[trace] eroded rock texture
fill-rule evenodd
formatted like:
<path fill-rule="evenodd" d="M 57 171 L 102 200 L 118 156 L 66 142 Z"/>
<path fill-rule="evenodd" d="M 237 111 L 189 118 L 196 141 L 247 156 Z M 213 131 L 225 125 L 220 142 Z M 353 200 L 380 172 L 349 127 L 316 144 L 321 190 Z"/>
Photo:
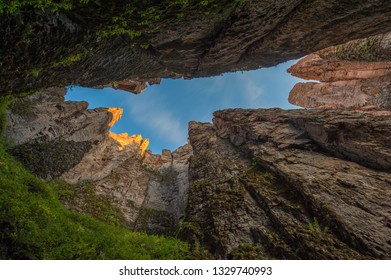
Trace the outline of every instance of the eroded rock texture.
<path fill-rule="evenodd" d="M 355 39 L 391 31 L 391 2 L 382 0 L 362 0 L 358 1 L 322 0 L 307 1 L 301 0 L 248 0 L 244 1 L 224 0 L 201 1 L 197 0 L 181 1 L 166 0 L 162 1 L 116 1 L 71 1 L 74 7 L 68 11 L 52 9 L 49 5 L 43 8 L 37 2 L 36 9 L 24 2 L 12 14 L 3 9 L 0 19 L 0 29 L 2 33 L 0 40 L 0 94 L 21 92 L 44 87 L 74 84 L 89 86 L 106 85 L 112 82 L 138 78 L 195 77 L 216 75 L 229 71 L 235 71 L 275 65 L 286 60 L 297 58 L 321 49 Z"/>
<path fill-rule="evenodd" d="M 142 93 L 148 86 L 149 85 L 158 84 L 162 83 L 160 78 L 155 78 L 157 79 L 151 79 L 147 80 L 143 79 L 134 80 L 128 79 L 121 81 L 115 81 L 108 85 L 106 85 L 106 87 L 112 87 L 112 88 L 121 90 L 129 92 L 136 94 Z M 99 86 L 95 88 L 104 88 L 105 86 Z"/>
<path fill-rule="evenodd" d="M 59 177 L 67 183 L 62 191 L 65 205 L 71 209 L 92 215 L 109 222 L 114 219 L 131 229 L 156 233 L 173 233 L 184 214 L 188 187 L 188 160 L 193 152 L 188 144 L 172 152 L 165 150 L 162 155 L 155 155 L 146 150 L 149 142 L 140 135 L 114 134 L 108 130 L 122 116 L 122 108 L 102 108 L 87 110 L 87 102 L 64 102 L 65 89 L 52 88 L 34 95 L 16 100 L 8 112 L 8 126 L 5 134 L 12 147 L 11 152 L 32 172 L 47 180 Z M 106 218 L 102 210 L 109 213 Z M 117 217 L 110 217 L 114 213 Z"/>
<path fill-rule="evenodd" d="M 345 109 L 376 112 L 383 111 L 382 114 L 387 114 L 391 109 L 391 33 L 370 37 L 365 39 L 352 41 L 346 44 L 328 48 L 310 55 L 301 60 L 287 71 L 293 75 L 308 80 L 317 80 L 321 83 L 309 82 L 296 84 L 290 93 L 289 98 L 290 103 L 307 108 Z"/>
<path fill-rule="evenodd" d="M 222 258 L 245 258 L 332 259 L 391 258 L 391 188 L 391 147 L 389 143 L 391 118 L 383 116 L 373 116 L 350 112 L 312 110 L 283 111 L 278 109 L 260 110 L 233 109 L 214 112 L 213 124 L 191 122 L 189 129 L 189 136 L 194 152 L 189 171 L 190 184 L 189 199 L 183 233 L 195 246 L 205 247 L 215 256 Z"/>
<path fill-rule="evenodd" d="M 8 121 L 5 136 L 6 140 L 12 148 L 12 153 L 25 164 L 28 169 L 46 179 L 50 179 L 58 176 L 78 163 L 87 151 L 92 147 L 93 143 L 103 140 L 110 127 L 110 123 L 115 120 L 117 109 L 113 109 L 113 114 L 104 108 L 87 110 L 88 103 L 84 102 L 65 102 L 64 97 L 66 92 L 66 88 L 51 88 L 36 94 L 15 100 L 11 105 L 7 113 Z"/>
<path fill-rule="evenodd" d="M 391 132 L 391 116 L 379 116 L 349 111 L 327 110 L 299 110 L 261 109 L 255 110 L 233 109 L 214 112 L 213 124 L 192 122 L 189 126 L 190 145 L 185 145 L 172 152 L 163 149 L 162 155 L 155 155 L 146 149 L 148 142 L 139 135 L 115 134 L 108 131 L 110 125 L 121 117 L 121 110 L 117 108 L 86 110 L 86 102 L 63 102 L 64 90 L 50 89 L 37 95 L 18 100 L 10 109 L 7 136 L 13 144 L 12 152 L 32 171 L 45 178 L 60 177 L 64 182 L 58 193 L 66 207 L 98 218 L 109 223 L 125 225 L 128 229 L 160 234 L 178 234 L 191 243 L 195 252 L 201 257 L 246 259 L 254 258 L 301 259 L 391 259 Z M 20 104 L 31 104 L 24 116 L 17 108 Z"/>
<path fill-rule="evenodd" d="M 78 102 L 64 101 L 64 97 L 66 93 L 66 88 L 50 88 L 46 90 L 24 98 L 16 99 L 11 105 L 7 117 L 8 120 L 6 133 L 7 139 L 13 145 L 18 145 L 33 141 L 40 142 L 46 142 L 60 140 L 80 142 L 87 141 L 101 141 L 109 129 L 109 124 L 113 118 L 114 110 L 112 115 L 107 109 L 103 108 L 87 110 L 88 102 Z"/>

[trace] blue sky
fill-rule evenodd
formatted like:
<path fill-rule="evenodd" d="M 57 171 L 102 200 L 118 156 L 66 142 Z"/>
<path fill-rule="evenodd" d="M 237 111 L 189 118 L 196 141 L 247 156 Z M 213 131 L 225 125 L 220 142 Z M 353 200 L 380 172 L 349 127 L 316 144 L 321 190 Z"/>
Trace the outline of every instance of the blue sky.
<path fill-rule="evenodd" d="M 290 75 L 286 70 L 297 61 L 290 61 L 274 67 L 245 72 L 227 73 L 221 76 L 188 80 L 179 79 L 175 80 L 169 79 L 164 79 L 161 84 L 148 87 L 144 92 L 138 95 L 123 91 L 110 88 L 100 89 L 94 89 L 78 87 L 72 87 L 67 91 L 66 100 L 78 101 L 83 100 L 89 102 L 89 108 L 106 107 L 120 107 L 124 109 L 122 119 L 113 126 L 111 130 L 116 133 L 126 132 L 130 134 L 140 134 L 145 138 L 150 138 L 149 148 L 155 153 L 161 153 L 162 149 L 174 150 L 178 147 L 187 143 L 188 122 L 192 120 L 207 122 L 211 122 L 213 111 L 228 108 L 270 108 L 277 107 L 285 109 L 298 108 L 288 103 L 288 94 L 295 84 L 301 80 Z"/>

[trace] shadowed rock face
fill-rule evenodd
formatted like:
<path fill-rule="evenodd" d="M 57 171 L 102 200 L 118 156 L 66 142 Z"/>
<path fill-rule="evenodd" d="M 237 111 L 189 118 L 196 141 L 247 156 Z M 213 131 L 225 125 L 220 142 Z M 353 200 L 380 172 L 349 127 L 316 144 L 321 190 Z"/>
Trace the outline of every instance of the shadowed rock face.
<path fill-rule="evenodd" d="M 318 80 L 320 83 L 309 82 L 296 84 L 290 93 L 289 98 L 290 103 L 307 108 L 341 109 L 345 109 L 365 111 L 371 111 L 378 114 L 389 114 L 391 109 L 391 33 L 371 37 L 361 40 L 352 41 L 346 44 L 325 49 L 306 57 L 287 70 L 293 75 L 308 80 Z"/>
<path fill-rule="evenodd" d="M 188 161 L 192 153 L 191 145 L 186 145 L 172 152 L 165 150 L 162 155 L 154 155 L 147 151 L 148 139 L 142 139 L 141 135 L 116 134 L 109 132 L 109 128 L 122 117 L 122 108 L 100 108 L 88 110 L 86 102 L 76 102 L 64 101 L 65 89 L 51 88 L 33 95 L 15 100 L 8 112 L 8 125 L 6 131 L 6 137 L 12 148 L 11 153 L 19 159 L 30 171 L 47 180 L 58 178 L 75 185 L 71 189 L 77 192 L 73 199 L 66 198 L 65 204 L 68 208 L 91 215 L 100 214 L 101 209 L 108 206 L 96 205 L 96 201 L 106 202 L 114 208 L 119 210 L 121 217 L 120 222 L 128 228 L 151 233 L 173 233 L 184 214 L 188 187 Z M 89 196 L 97 196 L 96 200 L 92 200 Z"/>
<path fill-rule="evenodd" d="M 74 84 L 92 87 L 126 79 L 176 77 L 197 77 L 217 75 L 229 71 L 246 70 L 275 65 L 286 60 L 297 58 L 329 46 L 391 30 L 391 2 L 382 0 L 338 1 L 270 0 L 224 1 L 211 0 L 204 6 L 199 0 L 191 0 L 185 5 L 174 4 L 169 0 L 147 3 L 135 1 L 136 12 L 128 7 L 125 1 L 91 1 L 87 4 L 74 3 L 73 10 L 52 12 L 48 8 L 45 12 L 36 11 L 30 6 L 23 6 L 17 14 L 3 14 L 0 18 L 0 29 L 2 33 L 0 40 L 0 94 L 21 92 L 44 87 Z"/>
<path fill-rule="evenodd" d="M 190 141 L 194 151 L 189 170 L 190 186 L 186 221 L 189 226 L 185 229 L 185 236 L 194 244 L 201 244 L 216 256 L 223 258 L 288 258 L 313 259 L 390 258 L 391 246 L 390 215 L 391 211 L 390 190 L 391 177 L 390 172 L 391 146 L 383 141 L 391 137 L 388 127 L 391 123 L 391 117 L 378 117 L 350 112 L 332 111 L 284 111 L 276 109 L 262 110 L 251 110 L 234 109 L 214 112 L 213 124 L 192 122 L 189 128 Z M 389 171 L 383 172 L 365 166 L 369 165 Z M 381 147 L 382 157 L 377 156 L 377 147 Z M 315 217 L 320 225 L 316 227 Z M 378 164 L 378 160 L 386 164 Z"/>
<path fill-rule="evenodd" d="M 64 172 L 76 165 L 90 149 L 94 143 L 103 140 L 117 114 L 120 110 L 113 108 L 109 109 L 101 108 L 91 110 L 87 110 L 88 102 L 67 102 L 63 100 L 66 92 L 66 88 L 50 88 L 34 95 L 14 100 L 7 113 L 8 120 L 5 135 L 6 140 L 11 148 L 13 153 L 19 160 L 23 162 L 28 169 L 43 178 L 48 179 L 59 176 Z"/>

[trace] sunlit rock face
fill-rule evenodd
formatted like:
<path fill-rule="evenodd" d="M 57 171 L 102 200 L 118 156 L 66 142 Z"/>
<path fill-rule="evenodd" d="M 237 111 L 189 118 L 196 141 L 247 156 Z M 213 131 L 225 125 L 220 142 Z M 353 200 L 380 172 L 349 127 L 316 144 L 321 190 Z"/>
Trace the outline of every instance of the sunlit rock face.
<path fill-rule="evenodd" d="M 30 5 L 23 6 L 20 13 L 1 14 L 0 28 L 3 32 L 0 41 L 0 74 L 0 94 L 33 91 L 44 85 L 45 87 L 69 84 L 89 86 L 107 85 L 115 81 L 185 76 L 196 77 L 217 75 L 230 71 L 257 69 L 263 66 L 273 66 L 285 61 L 301 57 L 318 50 L 355 39 L 391 31 L 391 2 L 383 0 L 359 0 L 355 1 L 325 0 L 306 1 L 300 0 L 249 0 L 245 1 L 219 0 L 201 1 L 197 0 L 183 1 L 188 4 L 170 1 L 163 5 L 158 1 L 137 3 L 136 11 L 130 10 L 127 1 L 74 1 L 71 11 L 55 11 L 36 9 Z M 117 81 L 117 87 L 129 87 Z"/>
<path fill-rule="evenodd" d="M 361 40 L 352 41 L 346 44 L 325 49 L 310 55 L 301 60 L 287 71 L 293 75 L 308 80 L 317 80 L 321 83 L 309 82 L 296 84 L 290 93 L 289 98 L 290 103 L 307 108 L 344 109 L 356 110 L 372 112 L 378 114 L 389 114 L 391 110 L 391 33 L 371 37 Z"/>
<path fill-rule="evenodd" d="M 16 100 L 8 112 L 8 122 L 6 137 L 12 147 L 12 152 L 30 171 L 47 180 L 58 178 L 72 184 L 88 184 L 93 186 L 96 195 L 109 199 L 111 204 L 120 210 L 123 217 L 124 225 L 131 229 L 146 231 L 152 233 L 172 233 L 178 225 L 180 218 L 184 216 L 188 185 L 188 162 L 192 152 L 191 145 L 186 145 L 173 152 L 166 150 L 160 155 L 154 155 L 147 149 L 149 141 L 140 135 L 116 134 L 109 131 L 113 124 L 121 118 L 123 112 L 122 108 L 102 108 L 87 110 L 87 102 L 76 102 L 64 101 L 65 89 L 51 88 L 37 94 Z M 88 205 L 84 205 L 88 199 L 79 195 L 75 201 L 66 200 L 66 206 L 77 211 L 88 209 Z"/>
<path fill-rule="evenodd" d="M 108 136 L 113 139 L 118 143 L 120 144 L 119 150 L 123 150 L 126 146 L 131 145 L 135 145 L 139 147 L 140 153 L 143 156 L 149 144 L 149 139 L 142 139 L 142 135 L 133 135 L 129 136 L 128 133 L 114 134 L 116 133 L 110 132 L 109 131 Z"/>
<path fill-rule="evenodd" d="M 112 119 L 108 125 L 110 127 L 111 127 L 118 121 L 119 121 L 122 116 L 123 112 L 123 109 L 121 108 L 108 108 L 107 111 L 112 114 Z"/>
<path fill-rule="evenodd" d="M 391 203 L 391 147 L 389 143 L 391 116 L 375 116 L 345 111 L 260 109 L 256 110 L 232 109 L 214 112 L 213 124 L 192 122 L 189 127 L 189 135 L 194 154 L 189 167 L 189 198 L 182 235 L 193 244 L 200 245 L 219 258 L 336 259 L 391 258 L 391 229 L 390 225 Z"/>

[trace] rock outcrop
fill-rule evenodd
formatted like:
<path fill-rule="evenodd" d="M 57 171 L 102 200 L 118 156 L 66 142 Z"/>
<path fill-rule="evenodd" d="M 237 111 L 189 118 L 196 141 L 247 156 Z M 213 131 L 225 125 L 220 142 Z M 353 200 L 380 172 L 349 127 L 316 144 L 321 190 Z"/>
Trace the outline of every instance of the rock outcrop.
<path fill-rule="evenodd" d="M 344 109 L 376 112 L 383 111 L 382 114 L 388 114 L 391 109 L 391 33 L 370 37 L 366 39 L 353 41 L 346 44 L 328 48 L 308 56 L 298 62 L 287 71 L 293 75 L 308 80 L 316 80 L 321 83 L 309 82 L 296 84 L 290 93 L 289 98 L 290 103 L 307 108 Z"/>
<path fill-rule="evenodd" d="M 390 139 L 391 117 L 366 115 L 350 112 L 318 110 L 308 111 L 301 110 L 285 111 L 279 109 L 259 110 L 232 109 L 214 112 L 213 124 L 191 122 L 189 129 L 190 142 L 194 151 L 189 170 L 190 186 L 186 218 L 182 231 L 185 237 L 196 246 L 206 248 L 215 256 L 222 258 L 354 259 L 369 258 L 391 258 L 391 225 L 390 176 L 391 147 L 386 139 Z"/>
<path fill-rule="evenodd" d="M 87 110 L 88 102 L 65 102 L 64 97 L 66 93 L 66 88 L 50 88 L 34 95 L 14 100 L 7 114 L 8 119 L 5 137 L 11 148 L 14 155 L 25 164 L 29 170 L 46 179 L 57 177 L 78 163 L 94 144 L 103 140 L 113 122 L 123 111 L 117 108 Z"/>
<path fill-rule="evenodd" d="M 8 122 L 6 137 L 11 146 L 11 151 L 30 171 L 47 180 L 59 177 L 68 183 L 76 185 L 73 189 L 78 193 L 72 198 L 67 197 L 64 203 L 68 208 L 93 215 L 103 206 L 86 204 L 97 203 L 90 200 L 88 196 L 96 196 L 101 203 L 103 199 L 108 206 L 120 210 L 120 222 L 128 228 L 153 233 L 166 233 L 174 231 L 184 214 L 188 187 L 188 160 L 193 152 L 188 144 L 172 152 L 164 150 L 162 155 L 155 155 L 147 150 L 149 139 L 142 139 L 141 135 L 116 134 L 109 131 L 110 127 L 122 117 L 122 108 L 102 108 L 87 110 L 87 102 L 76 102 L 64 101 L 65 89 L 51 88 L 37 94 L 15 100 L 8 112 Z"/>
<path fill-rule="evenodd" d="M 322 0 L 309 1 L 297 0 L 257 0 L 235 1 L 231 0 L 187 1 L 139 2 L 131 4 L 123 1 L 110 1 L 73 1 L 70 10 L 63 9 L 56 3 L 37 3 L 33 5 L 26 0 L 10 12 L 6 6 L 0 12 L 0 29 L 2 33 L 0 40 L 0 95 L 34 90 L 43 87 L 74 84 L 88 86 L 107 85 L 114 81 L 140 78 L 144 79 L 182 76 L 189 77 L 198 77 L 216 75 L 230 71 L 257 69 L 261 67 L 276 65 L 281 62 L 300 57 L 321 49 L 347 41 L 391 31 L 391 2 L 382 0 L 362 0 L 358 1 Z"/>
<path fill-rule="evenodd" d="M 119 118 L 122 113 L 122 109 L 114 108 L 107 109 L 102 108 L 87 110 L 88 102 L 73 102 L 63 100 L 66 93 L 66 88 L 50 88 L 48 89 L 26 97 L 17 99 L 12 103 L 7 115 L 8 123 L 7 122 L 6 140 L 13 145 L 18 145 L 30 142 L 51 142 L 61 140 L 67 141 L 82 142 L 88 141 L 91 142 L 102 140 L 115 120 Z"/>
<path fill-rule="evenodd" d="M 147 80 L 143 79 L 132 79 L 134 80 L 129 79 L 121 81 L 117 81 L 113 82 L 107 86 L 117 89 L 130 92 L 136 94 L 143 93 L 148 86 L 149 85 L 160 84 L 162 79 L 158 78 L 154 78 L 156 79 L 151 79 Z M 99 87 L 97 88 L 101 88 L 103 87 Z"/>
<path fill-rule="evenodd" d="M 118 207 L 123 215 L 126 222 L 126 226 L 132 230 L 145 231 L 156 234 L 166 233 L 173 233 L 178 225 L 179 219 L 183 217 L 187 200 L 188 180 L 188 161 L 192 151 L 189 145 L 182 146 L 172 153 L 167 150 L 161 155 L 154 155 L 149 151 L 145 152 L 145 146 L 146 140 L 142 140 L 140 135 L 132 136 L 123 135 L 119 137 L 113 133 L 109 133 L 108 137 L 94 146 L 77 165 L 63 174 L 61 178 L 70 183 L 88 182 L 94 186 L 97 194 L 101 196 L 110 197 L 111 203 Z M 84 203 L 81 201 L 76 204 Z"/>
<path fill-rule="evenodd" d="M 189 183 L 188 173 L 189 161 L 192 155 L 192 147 L 188 144 L 180 147 L 171 153 L 169 150 L 163 150 L 161 155 L 153 155 L 149 153 L 145 155 L 143 162 L 147 167 L 160 172 L 154 176 L 151 176 L 148 185 L 148 192 L 143 205 L 144 211 L 142 216 L 138 219 L 135 230 L 146 229 L 150 232 L 155 233 L 167 233 L 176 234 L 180 221 L 184 216 L 187 203 L 187 199 Z"/>

